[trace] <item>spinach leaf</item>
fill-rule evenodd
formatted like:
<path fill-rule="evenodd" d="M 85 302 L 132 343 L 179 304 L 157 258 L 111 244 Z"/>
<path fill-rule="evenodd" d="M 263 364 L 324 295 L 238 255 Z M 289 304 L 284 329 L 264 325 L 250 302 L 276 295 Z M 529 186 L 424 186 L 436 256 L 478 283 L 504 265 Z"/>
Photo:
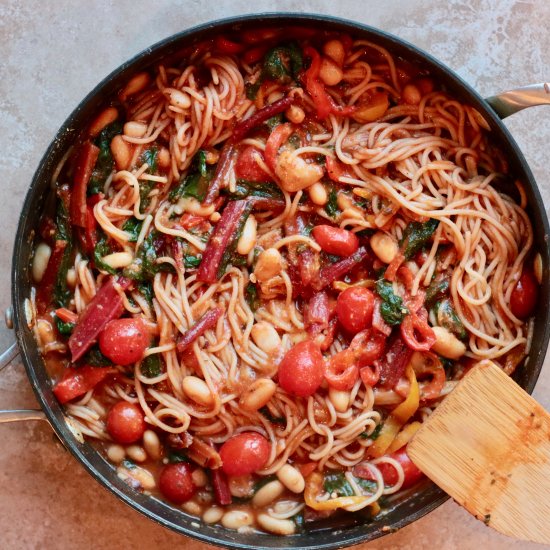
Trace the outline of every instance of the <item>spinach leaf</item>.
<path fill-rule="evenodd" d="M 436 304 L 435 309 L 438 325 L 447 329 L 460 339 L 465 339 L 467 336 L 466 330 L 464 326 L 453 307 L 449 299 L 444 299 Z"/>
<path fill-rule="evenodd" d="M 252 205 L 249 201 L 238 223 L 238 225 L 231 241 L 226 248 L 221 259 L 218 269 L 217 276 L 219 280 L 226 272 L 228 265 L 235 263 L 235 265 L 239 265 L 239 255 L 236 255 L 236 250 L 238 242 L 241 236 L 246 222 L 252 209 Z M 244 259 L 246 263 L 246 258 L 244 258 Z"/>
<path fill-rule="evenodd" d="M 72 332 L 76 324 L 68 322 L 64 322 L 56 316 L 55 319 L 56 324 L 59 332 L 63 335 L 70 335 Z"/>
<path fill-rule="evenodd" d="M 209 182 L 210 181 L 208 177 L 204 177 L 199 173 L 194 173 L 181 179 L 177 186 L 172 189 L 169 194 L 169 198 L 170 202 L 175 203 L 182 197 L 195 197 L 199 202 L 203 201 L 208 190 Z"/>
<path fill-rule="evenodd" d="M 245 289 L 245 298 L 249 306 L 254 313 L 257 310 L 260 304 L 257 288 L 254 283 L 249 282 Z"/>
<path fill-rule="evenodd" d="M 66 307 L 72 296 L 72 292 L 67 283 L 67 273 L 72 264 L 73 252 L 72 234 L 71 227 L 69 222 L 68 209 L 63 197 L 59 197 L 56 218 L 56 228 L 55 237 L 56 241 L 65 241 L 66 243 L 63 254 L 56 277 L 53 293 L 53 297 L 54 303 L 61 307 Z"/>
<path fill-rule="evenodd" d="M 173 271 L 173 267 L 169 264 L 157 264 L 156 261 L 158 256 L 157 251 L 157 246 L 159 250 L 163 243 L 158 241 L 161 234 L 158 231 L 154 230 L 147 235 L 138 249 L 136 256 L 132 264 L 123 270 L 123 275 L 126 277 L 136 281 L 143 282 L 149 281 L 154 278 L 156 273 L 162 271 Z"/>
<path fill-rule="evenodd" d="M 99 147 L 100 151 L 89 182 L 87 190 L 87 195 L 93 195 L 103 191 L 106 179 L 110 175 L 114 168 L 114 160 L 110 148 L 111 142 L 114 136 L 122 133 L 123 125 L 121 121 L 115 121 L 102 130 L 94 141 L 94 144 Z"/>
<path fill-rule="evenodd" d="M 199 150 L 195 156 L 194 161 L 199 172 L 202 177 L 204 178 L 208 177 L 208 171 L 206 161 L 207 152 L 203 150 Z"/>
<path fill-rule="evenodd" d="M 150 355 L 145 358 L 140 365 L 140 369 L 143 375 L 149 378 L 153 378 L 160 375 L 163 371 L 162 366 L 162 360 L 159 354 L 153 354 L 155 355 Z"/>
<path fill-rule="evenodd" d="M 158 147 L 154 146 L 148 149 L 147 149 L 142 153 L 141 158 L 142 163 L 148 163 L 148 168 L 147 172 L 153 174 L 157 173 L 157 169 Z"/>
<path fill-rule="evenodd" d="M 94 250 L 94 259 L 95 267 L 101 270 L 111 274 L 116 274 L 116 270 L 109 265 L 103 262 L 103 257 L 111 253 L 112 251 L 106 239 L 103 235 L 98 241 Z"/>
<path fill-rule="evenodd" d="M 272 423 L 279 424 L 286 424 L 286 419 L 283 417 L 274 417 L 267 406 L 265 406 L 261 408 L 260 407 L 259 411 L 266 419 Z"/>
<path fill-rule="evenodd" d="M 265 183 L 253 182 L 241 179 L 239 179 L 236 184 L 235 191 L 231 193 L 226 191 L 227 196 L 232 200 L 239 200 L 251 196 L 274 199 L 283 199 L 283 193 L 277 185 L 273 183 Z"/>
<path fill-rule="evenodd" d="M 59 240 L 66 241 L 70 243 L 72 239 L 72 235 L 71 228 L 69 221 L 69 216 L 66 204 L 62 197 L 59 197 L 56 215 L 56 225 L 55 240 Z"/>
<path fill-rule="evenodd" d="M 156 186 L 156 182 L 146 180 L 139 183 L 140 205 L 140 213 L 143 213 L 148 207 L 150 205 L 151 199 L 149 195 Z"/>
<path fill-rule="evenodd" d="M 291 43 L 285 46 L 278 46 L 269 51 L 264 58 L 264 62 L 262 70 L 262 79 L 274 80 L 284 84 L 292 81 L 292 79 L 296 79 L 299 72 L 303 66 L 303 60 L 301 51 L 295 43 Z"/>
<path fill-rule="evenodd" d="M 183 259 L 185 268 L 189 269 L 196 268 L 199 266 L 203 256 L 185 255 Z"/>
<path fill-rule="evenodd" d="M 279 115 L 275 115 L 267 120 L 266 120 L 264 124 L 269 128 L 270 132 L 277 126 L 283 122 L 283 118 L 282 114 L 277 114 Z"/>
<path fill-rule="evenodd" d="M 303 511 L 290 518 L 295 524 L 296 526 L 296 531 L 299 532 L 303 532 L 304 530 L 305 524 L 305 520 Z"/>
<path fill-rule="evenodd" d="M 259 79 L 255 84 L 247 83 L 245 86 L 245 91 L 247 99 L 248 99 L 252 101 L 256 100 L 257 94 L 261 85 L 261 80 Z"/>
<path fill-rule="evenodd" d="M 150 307 L 152 307 L 152 302 L 154 293 L 153 292 L 152 284 L 149 282 L 144 282 L 137 285 L 137 289 L 142 296 L 146 299 Z"/>
<path fill-rule="evenodd" d="M 98 345 L 96 344 L 84 355 L 80 362 L 85 365 L 96 367 L 102 367 L 114 365 L 111 361 L 101 353 Z"/>
<path fill-rule="evenodd" d="M 409 223 L 405 229 L 400 245 L 406 260 L 411 259 L 428 241 L 435 231 L 439 224 L 439 220 L 433 219 L 433 218 L 424 223 L 416 222 Z"/>
<path fill-rule="evenodd" d="M 379 279 L 376 284 L 376 290 L 380 297 L 383 301 L 380 307 L 381 314 L 386 323 L 393 326 L 398 325 L 402 322 L 404 317 L 408 312 L 407 308 L 404 306 L 402 298 L 396 295 L 393 291 L 393 284 L 383 279 Z"/>
<path fill-rule="evenodd" d="M 426 291 L 425 300 L 425 304 L 428 309 L 431 309 L 435 302 L 439 300 L 444 297 L 447 293 L 449 288 L 450 282 L 448 277 L 439 275 L 434 279 L 432 280 L 429 286 Z"/>
<path fill-rule="evenodd" d="M 325 211 L 331 218 L 335 218 L 339 213 L 339 209 L 337 203 L 337 193 L 335 189 L 331 187 L 328 194 L 328 200 L 325 206 Z"/>
<path fill-rule="evenodd" d="M 172 449 L 168 452 L 167 457 L 169 463 L 187 463 L 190 461 L 189 460 L 185 451 L 183 450 L 177 450 L 177 451 Z"/>
<path fill-rule="evenodd" d="M 275 475 L 266 475 L 268 476 L 264 476 L 259 479 L 254 483 L 253 490 L 254 494 L 260 490 L 261 488 L 277 478 Z"/>
<path fill-rule="evenodd" d="M 355 494 L 354 490 L 343 472 L 333 472 L 325 474 L 324 483 L 324 490 L 331 494 L 336 493 L 338 497 L 345 496 L 354 496 Z M 376 482 L 359 478 L 354 478 L 358 485 L 364 490 L 369 493 L 374 493 L 377 486 Z"/>
<path fill-rule="evenodd" d="M 367 431 L 361 433 L 360 436 L 363 439 L 370 439 L 374 440 L 378 438 L 380 434 L 383 425 L 384 424 L 380 423 L 375 428 L 373 432 L 369 435 Z"/>
<path fill-rule="evenodd" d="M 143 225 L 143 221 L 139 220 L 134 217 L 130 218 L 123 224 L 122 229 L 131 235 L 129 242 L 137 242 L 139 234 Z"/>

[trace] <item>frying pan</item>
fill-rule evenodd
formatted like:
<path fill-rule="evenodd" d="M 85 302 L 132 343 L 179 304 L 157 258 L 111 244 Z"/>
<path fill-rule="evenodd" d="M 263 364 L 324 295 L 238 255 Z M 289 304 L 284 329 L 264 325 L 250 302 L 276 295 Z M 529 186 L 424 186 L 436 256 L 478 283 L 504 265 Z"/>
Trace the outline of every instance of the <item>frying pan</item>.
<path fill-rule="evenodd" d="M 25 299 L 29 296 L 32 282 L 29 268 L 33 245 L 33 237 L 50 184 L 51 176 L 60 159 L 93 115 L 136 72 L 150 68 L 162 58 L 173 55 L 183 47 L 225 32 L 270 25 L 301 25 L 349 33 L 378 43 L 396 55 L 428 69 L 433 77 L 460 99 L 475 106 L 490 125 L 493 137 L 500 145 L 510 164 L 510 170 L 525 183 L 528 200 L 528 210 L 535 232 L 535 248 L 541 253 L 543 264 L 543 278 L 533 337 L 533 343 L 526 361 L 514 373 L 515 380 L 530 393 L 533 389 L 542 366 L 550 334 L 550 310 L 548 306 L 550 289 L 548 236 L 549 226 L 542 200 L 531 172 L 521 152 L 499 117 L 504 117 L 526 107 L 550 102 L 550 90 L 547 84 L 534 85 L 484 99 L 451 70 L 426 53 L 400 39 L 373 28 L 353 22 L 326 16 L 301 14 L 264 14 L 244 16 L 208 23 L 174 35 L 145 50 L 115 70 L 91 91 L 66 120 L 40 162 L 25 199 L 16 233 L 12 264 L 12 307 L 6 313 L 7 326 L 14 327 L 17 343 L 0 356 L 0 369 L 19 353 L 36 396 L 41 406 L 41 411 L 0 411 L 0 422 L 19 420 L 46 419 L 64 445 L 95 479 L 131 507 L 164 526 L 207 543 L 230 548 L 311 548 L 326 549 L 339 548 L 368 541 L 403 527 L 421 517 L 441 504 L 448 498 L 444 492 L 427 480 L 389 503 L 389 511 L 374 520 L 351 514 L 335 523 L 325 520 L 322 525 L 290 537 L 280 537 L 267 534 L 243 533 L 227 530 L 220 526 L 207 525 L 162 501 L 134 490 L 117 477 L 115 470 L 93 446 L 76 438 L 65 418 L 63 410 L 53 395 L 50 381 L 25 315 Z"/>

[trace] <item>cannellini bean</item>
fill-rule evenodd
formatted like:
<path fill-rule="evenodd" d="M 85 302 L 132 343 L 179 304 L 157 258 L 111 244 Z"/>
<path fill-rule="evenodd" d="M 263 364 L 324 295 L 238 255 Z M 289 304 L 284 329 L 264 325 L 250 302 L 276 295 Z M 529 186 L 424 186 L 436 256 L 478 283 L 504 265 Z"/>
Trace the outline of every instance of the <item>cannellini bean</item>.
<path fill-rule="evenodd" d="M 203 206 L 197 199 L 190 197 L 182 197 L 178 202 L 174 210 L 178 214 L 182 214 L 183 212 L 187 212 L 195 215 L 208 217 L 213 214 L 215 209 L 215 205 Z"/>
<path fill-rule="evenodd" d="M 402 94 L 402 98 L 405 103 L 412 105 L 418 105 L 420 102 L 422 97 L 420 91 L 416 85 L 412 84 L 407 84 L 403 89 Z"/>
<path fill-rule="evenodd" d="M 249 498 L 253 495 L 254 491 L 254 480 L 250 474 L 238 476 L 228 476 L 228 484 L 229 490 L 232 496 L 239 498 Z"/>
<path fill-rule="evenodd" d="M 70 287 L 74 287 L 75 286 L 77 281 L 77 276 L 76 271 L 74 268 L 70 268 L 67 270 L 67 274 L 66 279 L 67 283 Z"/>
<path fill-rule="evenodd" d="M 118 110 L 114 107 L 107 107 L 97 116 L 91 124 L 89 129 L 89 133 L 90 137 L 95 137 L 107 126 L 113 122 L 118 118 Z"/>
<path fill-rule="evenodd" d="M 279 179 L 281 187 L 288 192 L 296 192 L 312 185 L 318 181 L 323 177 L 324 171 L 323 167 L 315 163 L 308 163 L 301 157 L 288 150 L 285 150 L 279 154 L 276 161 L 275 172 Z"/>
<path fill-rule="evenodd" d="M 197 468 L 191 473 L 192 480 L 195 486 L 200 488 L 205 487 L 208 483 L 208 478 L 206 474 L 202 468 Z"/>
<path fill-rule="evenodd" d="M 189 95 L 179 90 L 173 90 L 169 93 L 170 103 L 174 106 L 183 109 L 188 109 L 191 105 L 191 100 Z"/>
<path fill-rule="evenodd" d="M 348 409 L 350 401 L 350 393 L 346 391 L 338 390 L 333 388 L 329 388 L 329 398 L 335 409 L 339 412 L 344 412 Z"/>
<path fill-rule="evenodd" d="M 130 163 L 132 159 L 133 151 L 133 146 L 129 143 L 125 141 L 121 135 L 116 135 L 112 140 L 110 146 L 111 152 L 115 161 L 116 167 L 119 170 L 124 170 L 128 168 Z"/>
<path fill-rule="evenodd" d="M 384 232 L 378 231 L 370 238 L 370 246 L 377 257 L 384 263 L 389 264 L 394 259 L 398 252 L 398 244 L 392 236 Z"/>
<path fill-rule="evenodd" d="M 320 79 L 328 86 L 332 86 L 336 85 L 341 82 L 343 76 L 343 72 L 341 68 L 331 59 L 323 57 L 321 64 L 319 75 Z"/>
<path fill-rule="evenodd" d="M 117 444 L 113 444 L 108 447 L 106 452 L 107 456 L 111 462 L 117 464 L 123 461 L 126 456 L 126 452 L 123 446 Z"/>
<path fill-rule="evenodd" d="M 183 392 L 191 399 L 200 405 L 209 406 L 213 404 L 214 400 L 209 387 L 203 380 L 195 376 L 187 376 L 183 378 L 182 387 Z"/>
<path fill-rule="evenodd" d="M 145 72 L 143 72 L 135 75 L 126 85 L 119 93 L 119 98 L 124 101 L 131 96 L 145 89 L 151 81 L 151 78 L 149 74 Z"/>
<path fill-rule="evenodd" d="M 542 258 L 540 253 L 537 253 L 534 259 L 533 270 L 534 268 L 534 274 L 537 281 L 539 285 L 542 284 L 543 274 L 543 267 Z"/>
<path fill-rule="evenodd" d="M 136 445 L 131 445 L 126 448 L 126 452 L 129 458 L 136 462 L 144 462 L 147 458 L 147 454 L 142 446 Z"/>
<path fill-rule="evenodd" d="M 264 282 L 272 278 L 280 273 L 282 269 L 282 257 L 279 251 L 273 248 L 269 248 L 260 253 L 254 271 L 254 273 L 258 281 Z"/>
<path fill-rule="evenodd" d="M 260 378 L 254 382 L 244 391 L 239 400 L 240 407 L 248 411 L 255 411 L 266 405 L 275 393 L 277 386 L 273 380 L 266 378 Z"/>
<path fill-rule="evenodd" d="M 305 481 L 303 476 L 299 470 L 289 464 L 284 464 L 276 473 L 279 480 L 283 483 L 286 488 L 295 493 L 303 493 L 305 486 Z"/>
<path fill-rule="evenodd" d="M 257 516 L 258 524 L 265 530 L 278 535 L 289 535 L 294 534 L 296 528 L 295 524 L 292 520 L 288 519 L 281 519 L 275 518 L 266 513 L 262 513 Z"/>
<path fill-rule="evenodd" d="M 147 453 L 152 459 L 156 460 L 160 459 L 161 455 L 161 450 L 160 441 L 158 435 L 152 430 L 146 430 L 143 435 L 143 445 Z"/>
<path fill-rule="evenodd" d="M 171 162 L 170 153 L 168 149 L 164 147 L 161 147 L 158 153 L 157 160 L 158 166 L 161 168 L 167 168 L 169 167 Z"/>
<path fill-rule="evenodd" d="M 37 330 L 39 342 L 41 347 L 44 347 L 51 343 L 55 341 L 56 337 L 54 333 L 53 328 L 49 321 L 43 319 L 39 319 L 37 323 Z"/>
<path fill-rule="evenodd" d="M 236 530 L 241 527 L 250 526 L 253 522 L 253 517 L 251 513 L 247 511 L 239 510 L 232 510 L 227 512 L 222 516 L 221 521 L 222 525 L 227 528 Z"/>
<path fill-rule="evenodd" d="M 300 107 L 296 105 L 291 105 L 285 112 L 286 119 L 295 124 L 301 124 L 305 118 L 305 114 L 304 110 Z"/>
<path fill-rule="evenodd" d="M 117 252 L 104 256 L 102 259 L 103 262 L 111 267 L 111 268 L 116 269 L 126 267 L 133 262 L 133 255 L 128 252 Z"/>
<path fill-rule="evenodd" d="M 52 252 L 51 248 L 48 244 L 44 243 L 40 243 L 36 248 L 33 259 L 32 266 L 32 274 L 34 281 L 38 283 L 42 280 L 50 258 Z"/>
<path fill-rule="evenodd" d="M 259 489 L 256 493 L 252 499 L 252 503 L 254 506 L 261 507 L 265 506 L 269 504 L 283 494 L 285 487 L 279 480 L 275 480 L 268 483 Z"/>
<path fill-rule="evenodd" d="M 466 351 L 466 345 L 462 342 L 453 334 L 444 327 L 436 326 L 432 328 L 436 336 L 436 340 L 431 349 L 444 357 L 455 360 L 461 357 Z"/>
<path fill-rule="evenodd" d="M 326 190 L 324 186 L 321 182 L 317 182 L 308 188 L 308 191 L 311 201 L 318 206 L 322 206 L 326 204 L 328 199 L 328 195 Z"/>
<path fill-rule="evenodd" d="M 345 57 L 345 52 L 344 47 L 341 41 L 336 39 L 334 39 L 325 43 L 323 47 L 323 52 L 334 61 L 335 61 L 337 65 L 341 67 L 344 63 Z"/>
<path fill-rule="evenodd" d="M 129 469 L 119 466 L 117 469 L 117 471 L 122 478 L 131 478 L 135 480 L 140 485 L 142 489 L 149 491 L 156 487 L 156 483 L 154 478 L 152 474 L 147 470 L 143 468 L 137 466 L 131 469 Z"/>
<path fill-rule="evenodd" d="M 200 515 L 202 511 L 202 507 L 196 502 L 192 501 L 188 501 L 184 503 L 183 503 L 181 507 L 186 512 L 191 515 L 196 516 L 200 516 Z"/>
<path fill-rule="evenodd" d="M 269 323 L 261 321 L 255 324 L 254 324 L 251 330 L 251 335 L 254 342 L 258 347 L 267 353 L 274 353 L 280 349 L 281 345 L 281 339 L 275 328 Z"/>
<path fill-rule="evenodd" d="M 237 245 L 237 251 L 239 254 L 246 255 L 251 251 L 254 246 L 256 242 L 257 228 L 257 223 L 256 218 L 251 214 L 246 221 L 240 238 L 239 239 Z"/>
<path fill-rule="evenodd" d="M 271 92 L 267 98 L 267 103 L 270 104 L 282 99 L 283 95 L 284 94 L 280 91 L 273 91 L 275 92 Z"/>
<path fill-rule="evenodd" d="M 224 514 L 224 509 L 214 506 L 207 509 L 202 515 L 202 519 L 205 523 L 210 524 L 216 523 L 220 521 Z"/>
<path fill-rule="evenodd" d="M 127 137 L 142 138 L 146 134 L 147 130 L 147 125 L 143 123 L 135 121 L 130 121 L 124 124 L 123 132 Z"/>

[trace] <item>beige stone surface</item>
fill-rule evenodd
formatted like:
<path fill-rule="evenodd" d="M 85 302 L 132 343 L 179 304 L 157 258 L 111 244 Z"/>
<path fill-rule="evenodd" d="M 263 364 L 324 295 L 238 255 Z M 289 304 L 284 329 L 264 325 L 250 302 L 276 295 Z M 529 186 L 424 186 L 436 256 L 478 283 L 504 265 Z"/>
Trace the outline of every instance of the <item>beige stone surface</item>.
<path fill-rule="evenodd" d="M 12 245 L 20 208 L 33 173 L 45 149 L 59 126 L 84 95 L 105 75 L 135 53 L 170 34 L 211 19 L 251 12 L 282 10 L 325 13 L 345 17 L 376 26 L 412 42 L 435 55 L 485 95 L 550 78 L 550 1 L 472 0 L 457 1 L 415 0 L 266 1 L 137 1 L 13 1 L 0 0 L 0 190 L 0 217 L 3 227 L 0 233 L 0 309 L 9 305 L 9 276 Z M 96 483 L 56 441 L 48 426 L 35 424 L 0 425 L 0 549 L 44 549 L 129 548 L 136 549 L 208 548 L 168 531 L 132 511 Z M 433 513 L 397 533 L 363 546 L 367 549 L 475 549 L 534 549 L 541 546 L 519 542 L 493 532 L 450 501 Z M 550 205 L 550 168 L 547 159 L 550 140 L 550 108 L 539 107 L 512 117 L 507 123 L 530 164 L 546 201 Z M 0 408 L 33 406 L 34 399 L 21 365 L 16 362 L 0 375 Z M 549 409 L 550 365 L 546 364 L 534 395 Z M 0 348 L 8 345 L 14 337 L 6 328 L 0 328 Z"/>

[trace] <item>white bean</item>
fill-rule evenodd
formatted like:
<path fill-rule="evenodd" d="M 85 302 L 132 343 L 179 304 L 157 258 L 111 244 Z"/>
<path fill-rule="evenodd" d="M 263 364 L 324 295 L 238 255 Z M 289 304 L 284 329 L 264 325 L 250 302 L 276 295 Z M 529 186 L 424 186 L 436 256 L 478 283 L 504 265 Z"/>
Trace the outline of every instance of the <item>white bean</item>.
<path fill-rule="evenodd" d="M 227 528 L 236 530 L 242 527 L 251 525 L 253 522 L 253 517 L 251 513 L 247 511 L 237 510 L 232 510 L 223 514 L 221 521 L 222 525 Z"/>
<path fill-rule="evenodd" d="M 323 47 L 323 52 L 334 61 L 335 61 L 337 65 L 341 67 L 344 63 L 345 56 L 345 52 L 344 47 L 341 41 L 336 39 L 334 39 L 325 43 Z"/>
<path fill-rule="evenodd" d="M 123 461 L 126 456 L 126 452 L 123 446 L 117 444 L 113 444 L 108 447 L 106 452 L 107 456 L 111 462 L 117 464 Z"/>
<path fill-rule="evenodd" d="M 280 273 L 282 269 L 282 257 L 279 251 L 274 248 L 269 248 L 260 253 L 254 271 L 254 273 L 258 281 L 264 282 L 274 277 Z"/>
<path fill-rule="evenodd" d="M 240 407 L 248 411 L 255 411 L 266 405 L 275 393 L 277 386 L 273 380 L 266 378 L 260 378 L 254 382 L 244 391 L 239 400 Z"/>
<path fill-rule="evenodd" d="M 295 124 L 301 124 L 305 118 L 305 114 L 304 110 L 300 107 L 296 105 L 291 105 L 285 112 L 286 119 Z"/>
<path fill-rule="evenodd" d="M 305 486 L 305 481 L 303 476 L 299 470 L 289 464 L 284 464 L 276 473 L 279 480 L 283 483 L 286 488 L 295 493 L 303 493 Z"/>
<path fill-rule="evenodd" d="M 421 93 L 417 86 L 413 84 L 407 84 L 403 89 L 402 94 L 402 98 L 404 102 L 410 105 L 418 105 L 422 97 Z"/>
<path fill-rule="evenodd" d="M 436 327 L 431 327 L 435 334 L 436 340 L 431 349 L 444 357 L 455 360 L 461 357 L 466 351 L 466 345 L 462 342 L 453 334 L 444 327 L 434 326 Z"/>
<path fill-rule="evenodd" d="M 540 286 L 541 283 L 542 285 L 543 275 L 543 267 L 542 258 L 540 253 L 537 253 L 534 259 L 534 266 L 533 264 L 535 277 Z"/>
<path fill-rule="evenodd" d="M 202 519 L 205 523 L 210 524 L 216 523 L 220 521 L 224 514 L 224 509 L 214 506 L 207 509 L 202 515 Z"/>
<path fill-rule="evenodd" d="M 323 57 L 321 64 L 319 75 L 320 79 L 328 86 L 332 86 L 336 85 L 342 81 L 343 75 L 343 71 L 333 60 L 329 58 Z"/>
<path fill-rule="evenodd" d="M 178 202 L 174 210 L 177 214 L 181 214 L 185 212 L 201 216 L 209 216 L 214 213 L 215 205 L 203 206 L 197 199 L 190 197 L 182 197 Z"/>
<path fill-rule="evenodd" d="M 150 83 L 151 79 L 150 74 L 143 72 L 135 75 L 126 85 L 119 94 L 119 98 L 124 101 L 131 96 L 143 90 Z"/>
<path fill-rule="evenodd" d="M 129 469 L 119 466 L 117 469 L 117 471 L 122 478 L 131 478 L 135 480 L 140 485 L 142 489 L 149 491 L 156 487 L 156 483 L 154 478 L 152 474 L 147 470 L 143 468 L 136 466 L 131 469 Z"/>
<path fill-rule="evenodd" d="M 114 107 L 108 107 L 101 112 L 94 120 L 90 125 L 89 130 L 89 135 L 93 137 L 97 136 L 105 127 L 115 121 L 118 117 L 118 110 Z"/>
<path fill-rule="evenodd" d="M 135 121 L 130 121 L 124 124 L 123 132 L 125 136 L 136 138 L 142 138 L 146 134 L 147 130 L 147 125 L 143 123 Z"/>
<path fill-rule="evenodd" d="M 183 503 L 181 507 L 186 512 L 191 515 L 196 516 L 200 516 L 200 515 L 202 511 L 202 507 L 197 503 L 193 501 L 188 501 L 184 503 Z"/>
<path fill-rule="evenodd" d="M 35 282 L 39 283 L 42 279 L 46 269 L 52 252 L 51 248 L 48 244 L 44 243 L 40 243 L 36 248 L 33 259 L 32 266 L 32 275 Z"/>
<path fill-rule="evenodd" d="M 250 498 L 254 493 L 254 480 L 250 474 L 244 474 L 246 475 L 234 476 L 228 476 L 228 484 L 229 490 L 232 496 L 239 498 Z"/>
<path fill-rule="evenodd" d="M 102 261 L 109 266 L 114 269 L 123 268 L 129 266 L 133 261 L 133 255 L 129 252 L 117 252 L 106 255 L 102 259 Z"/>
<path fill-rule="evenodd" d="M 192 480 L 195 486 L 200 488 L 205 487 L 208 483 L 208 478 L 206 474 L 202 468 L 197 468 L 191 473 Z"/>
<path fill-rule="evenodd" d="M 147 459 L 147 455 L 145 451 L 142 446 L 136 445 L 131 445 L 126 448 L 126 452 L 129 458 L 136 462 L 143 462 Z"/>
<path fill-rule="evenodd" d="M 158 435 L 152 430 L 146 430 L 143 435 L 143 445 L 147 453 L 152 459 L 157 460 L 161 457 L 161 452 L 160 441 Z"/>
<path fill-rule="evenodd" d="M 124 170 L 128 168 L 130 163 L 132 159 L 133 151 L 133 146 L 129 143 L 125 141 L 121 135 L 115 135 L 111 141 L 110 147 L 116 166 L 117 170 Z"/>
<path fill-rule="evenodd" d="M 214 400 L 209 387 L 203 380 L 195 376 L 186 376 L 182 382 L 182 390 L 188 397 L 200 405 L 209 406 L 213 404 Z"/>
<path fill-rule="evenodd" d="M 74 268 L 68 268 L 67 273 L 66 280 L 68 285 L 72 288 L 74 288 L 76 284 L 77 280 L 77 276 L 76 271 Z"/>
<path fill-rule="evenodd" d="M 41 347 L 44 347 L 54 342 L 56 338 L 53 328 L 49 321 L 43 319 L 39 319 L 37 323 L 37 332 L 39 342 Z"/>
<path fill-rule="evenodd" d="M 348 409 L 350 401 L 350 393 L 347 391 L 337 390 L 331 387 L 329 390 L 329 398 L 335 409 L 339 412 L 344 412 Z"/>
<path fill-rule="evenodd" d="M 322 206 L 327 203 L 328 197 L 327 192 L 324 186 L 321 182 L 317 182 L 307 189 L 311 200 L 315 205 Z"/>
<path fill-rule="evenodd" d="M 256 242 L 257 228 L 257 223 L 256 218 L 251 214 L 246 221 L 240 238 L 239 238 L 237 246 L 237 252 L 242 255 L 247 255 L 251 251 L 254 246 Z"/>
<path fill-rule="evenodd" d="M 398 252 L 398 244 L 392 236 L 386 233 L 379 231 L 374 234 L 370 239 L 370 246 L 377 257 L 384 263 L 389 264 L 394 259 Z"/>
<path fill-rule="evenodd" d="M 188 109 L 191 105 L 191 100 L 189 95 L 179 90 L 172 90 L 169 94 L 170 99 L 170 103 L 174 106 L 183 109 Z"/>
<path fill-rule="evenodd" d="M 289 535 L 294 534 L 296 528 L 295 524 L 292 520 L 288 519 L 281 519 L 275 518 L 266 513 L 262 513 L 257 516 L 257 520 L 259 525 L 265 530 L 278 535 Z"/>
<path fill-rule="evenodd" d="M 165 147 L 161 147 L 158 153 L 157 160 L 158 166 L 161 168 L 167 168 L 170 166 L 171 160 L 170 154 L 169 150 Z"/>
<path fill-rule="evenodd" d="M 259 489 L 254 496 L 252 500 L 253 505 L 259 507 L 265 506 L 269 504 L 283 494 L 285 487 L 279 480 L 275 480 L 268 483 Z"/>
<path fill-rule="evenodd" d="M 254 324 L 251 330 L 251 336 L 255 344 L 261 349 L 267 353 L 274 353 L 281 348 L 281 339 L 275 328 L 268 322 L 261 321 L 255 324 Z"/>

